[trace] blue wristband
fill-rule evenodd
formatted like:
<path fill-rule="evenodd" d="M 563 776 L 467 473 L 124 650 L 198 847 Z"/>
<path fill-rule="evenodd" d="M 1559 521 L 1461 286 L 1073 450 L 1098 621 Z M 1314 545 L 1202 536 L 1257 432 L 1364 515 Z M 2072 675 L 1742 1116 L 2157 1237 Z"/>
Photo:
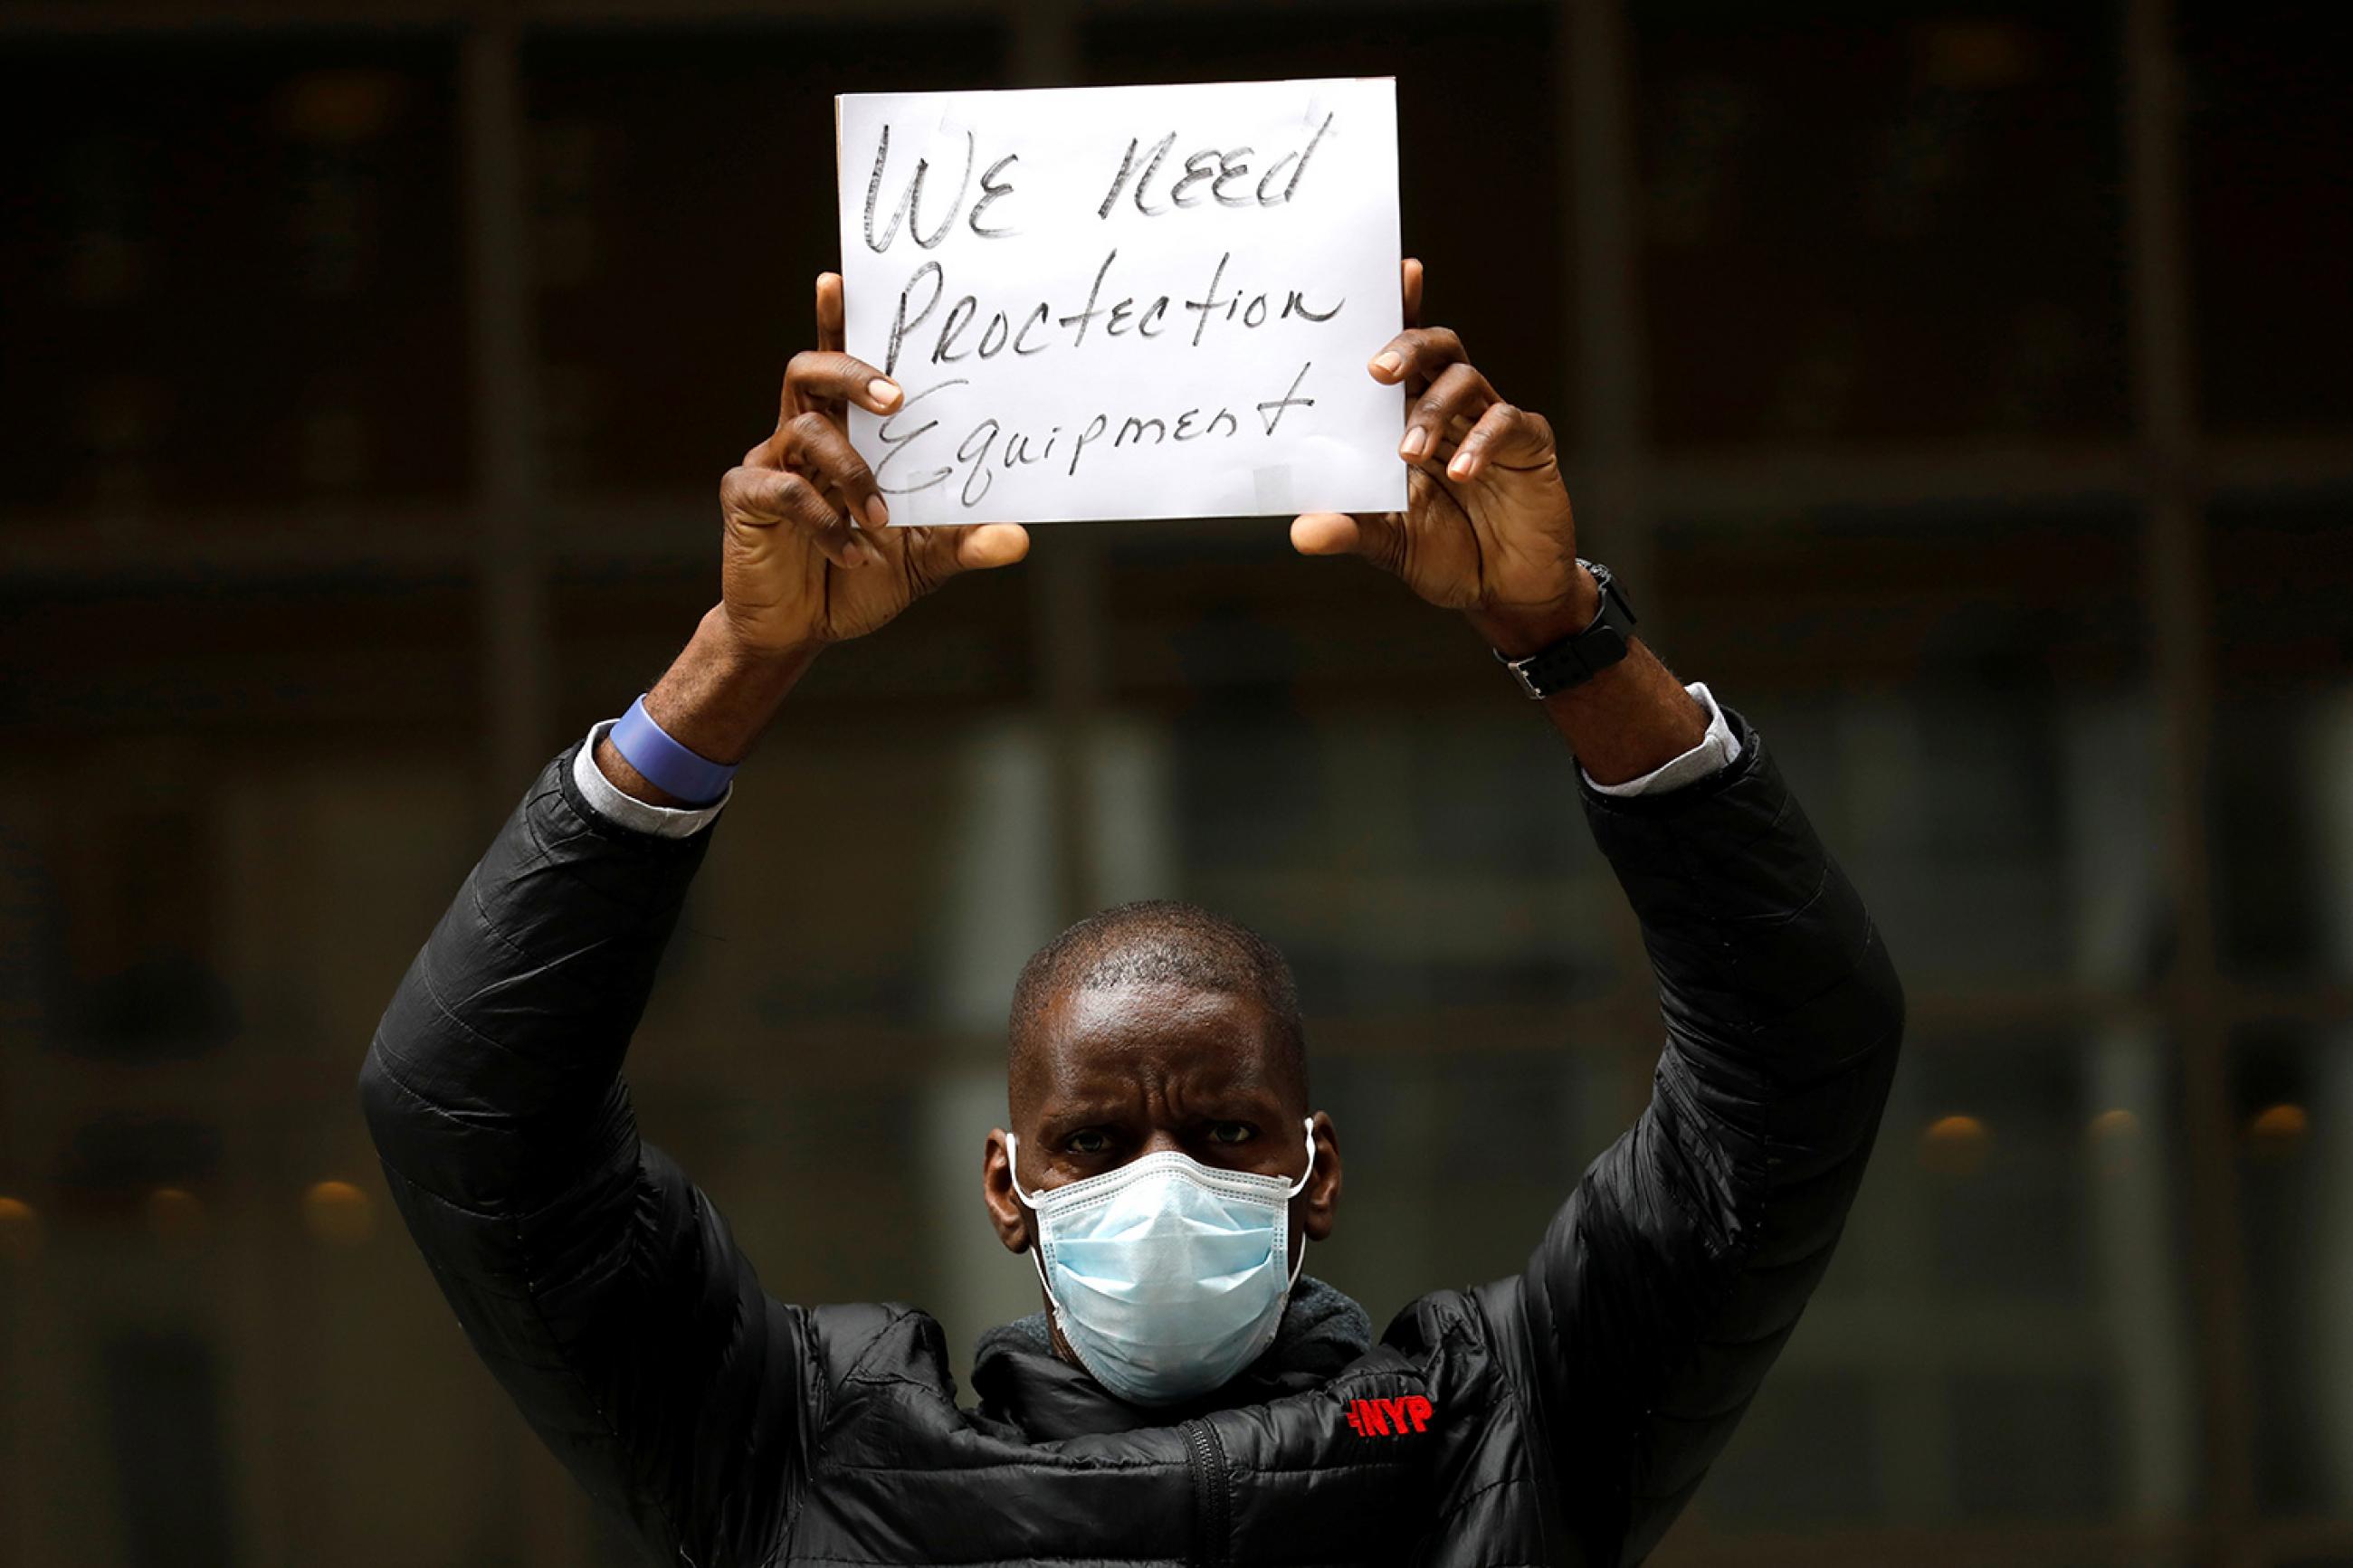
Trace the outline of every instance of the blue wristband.
<path fill-rule="evenodd" d="M 713 763 L 689 750 L 665 732 L 647 713 L 642 695 L 608 731 L 607 737 L 623 758 L 652 784 L 691 805 L 702 805 L 715 801 L 724 794 L 738 767 Z"/>

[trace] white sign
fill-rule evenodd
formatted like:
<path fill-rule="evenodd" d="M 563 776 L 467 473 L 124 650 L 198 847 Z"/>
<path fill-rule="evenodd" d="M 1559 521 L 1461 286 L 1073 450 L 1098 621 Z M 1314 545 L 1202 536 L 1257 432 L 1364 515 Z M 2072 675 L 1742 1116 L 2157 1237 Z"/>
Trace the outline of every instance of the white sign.
<path fill-rule="evenodd" d="M 1402 389 L 1373 381 L 1366 365 L 1401 326 L 1394 81 L 1388 78 L 981 92 L 839 96 L 838 164 L 848 350 L 893 376 L 906 401 L 887 416 L 850 410 L 850 437 L 889 499 L 894 524 L 925 524 L 1396 510 L 1405 506 Z"/>

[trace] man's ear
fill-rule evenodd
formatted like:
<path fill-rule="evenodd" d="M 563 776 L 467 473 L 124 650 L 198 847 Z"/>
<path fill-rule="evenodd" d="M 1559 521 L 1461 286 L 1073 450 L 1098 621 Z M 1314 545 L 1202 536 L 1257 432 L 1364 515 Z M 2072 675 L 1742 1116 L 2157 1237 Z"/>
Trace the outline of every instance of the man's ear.
<path fill-rule="evenodd" d="M 1316 1112 L 1313 1118 L 1315 1152 L 1314 1169 L 1297 1200 L 1300 1226 L 1308 1239 L 1317 1243 L 1325 1242 L 1333 1234 L 1342 1186 L 1342 1163 L 1335 1126 L 1327 1113 Z"/>
<path fill-rule="evenodd" d="M 1015 1194 L 1013 1167 L 1006 1131 L 993 1128 L 986 1139 L 983 1174 L 983 1198 L 997 1237 L 1009 1252 L 1022 1253 L 1031 1246 L 1029 1212 Z"/>

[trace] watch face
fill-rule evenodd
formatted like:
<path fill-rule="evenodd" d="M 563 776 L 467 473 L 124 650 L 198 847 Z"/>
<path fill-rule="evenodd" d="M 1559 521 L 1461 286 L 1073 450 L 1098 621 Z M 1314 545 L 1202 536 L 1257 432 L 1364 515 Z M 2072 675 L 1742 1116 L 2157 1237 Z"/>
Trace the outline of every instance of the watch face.
<path fill-rule="evenodd" d="M 1629 625 L 1635 624 L 1639 619 L 1609 569 L 1604 565 L 1579 558 L 1579 563 L 1594 577 L 1602 600 L 1602 614 L 1606 616 L 1613 614 Z"/>

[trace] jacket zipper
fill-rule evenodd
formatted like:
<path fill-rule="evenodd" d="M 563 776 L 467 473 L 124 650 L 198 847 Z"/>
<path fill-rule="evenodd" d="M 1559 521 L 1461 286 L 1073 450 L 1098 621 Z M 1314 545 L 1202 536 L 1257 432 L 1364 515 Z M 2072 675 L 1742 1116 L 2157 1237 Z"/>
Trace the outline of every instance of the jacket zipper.
<path fill-rule="evenodd" d="M 1195 1419 L 1183 1424 L 1196 1504 L 1197 1548 L 1190 1561 L 1198 1568 L 1222 1568 L 1229 1561 L 1230 1513 L 1229 1477 L 1222 1444 L 1208 1420 Z"/>

